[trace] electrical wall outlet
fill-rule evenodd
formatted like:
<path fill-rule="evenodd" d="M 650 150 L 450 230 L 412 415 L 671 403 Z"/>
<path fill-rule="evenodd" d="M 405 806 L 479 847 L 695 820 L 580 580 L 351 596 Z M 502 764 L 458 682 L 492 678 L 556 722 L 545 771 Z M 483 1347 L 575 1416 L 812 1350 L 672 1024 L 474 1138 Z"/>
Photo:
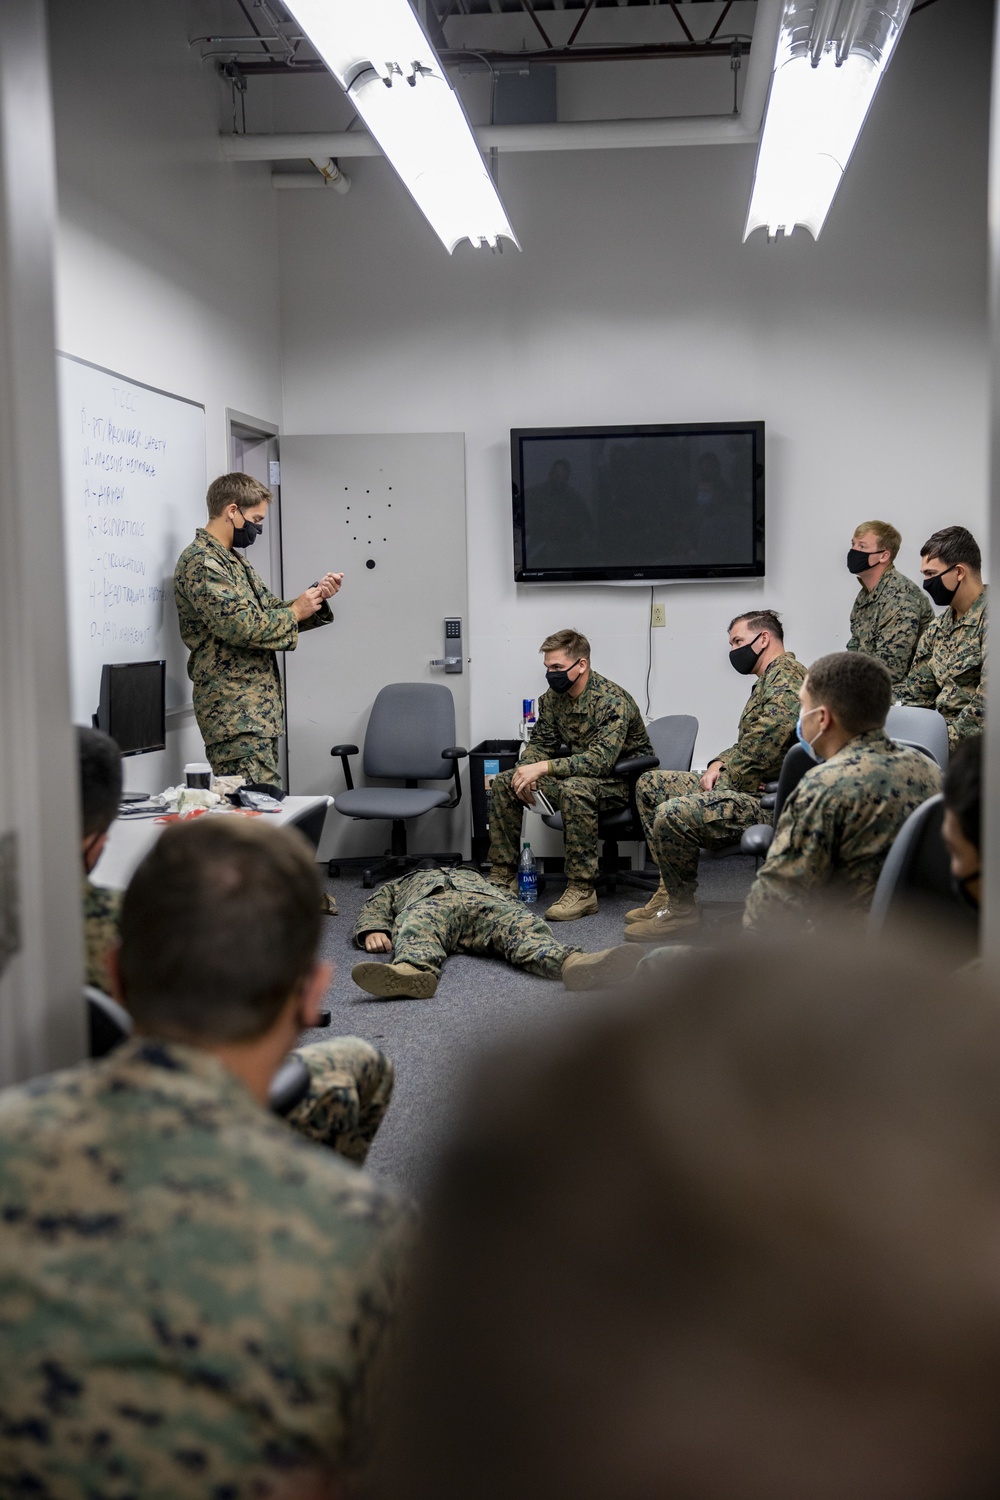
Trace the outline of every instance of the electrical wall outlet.
<path fill-rule="evenodd" d="M 665 615 L 665 606 L 662 604 L 653 604 L 651 608 L 651 627 L 656 628 L 665 627 L 666 622 Z"/>

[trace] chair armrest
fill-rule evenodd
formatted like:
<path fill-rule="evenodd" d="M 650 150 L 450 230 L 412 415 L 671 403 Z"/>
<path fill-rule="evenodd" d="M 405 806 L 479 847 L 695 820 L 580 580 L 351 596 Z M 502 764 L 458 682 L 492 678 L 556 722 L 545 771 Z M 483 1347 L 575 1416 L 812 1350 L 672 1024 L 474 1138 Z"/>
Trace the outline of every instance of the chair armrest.
<path fill-rule="evenodd" d="M 445 806 L 449 809 L 459 806 L 462 796 L 462 789 L 460 775 L 460 761 L 468 756 L 468 751 L 462 747 L 452 746 L 441 751 L 442 759 L 451 760 L 454 782 L 454 795 Z"/>
<path fill-rule="evenodd" d="M 643 755 L 622 759 L 615 763 L 612 769 L 612 774 L 619 777 L 626 778 L 637 776 L 645 771 L 657 768 L 660 764 L 658 758 L 654 755 Z"/>
<path fill-rule="evenodd" d="M 331 748 L 331 756 L 339 756 L 342 762 L 347 790 L 354 790 L 353 778 L 348 757 L 353 754 L 359 753 L 358 746 L 351 744 L 340 744 Z"/>
<path fill-rule="evenodd" d="M 773 810 L 776 804 L 776 792 L 766 792 L 760 798 L 760 806 L 762 810 L 770 811 Z"/>
<path fill-rule="evenodd" d="M 767 855 L 774 835 L 774 828 L 768 824 L 758 824 L 750 827 L 743 832 L 740 842 L 740 849 L 741 853 L 758 857 L 763 857 Z"/>
<path fill-rule="evenodd" d="M 763 784 L 763 791 L 767 794 L 773 794 L 777 792 L 779 783 L 776 779 Z"/>

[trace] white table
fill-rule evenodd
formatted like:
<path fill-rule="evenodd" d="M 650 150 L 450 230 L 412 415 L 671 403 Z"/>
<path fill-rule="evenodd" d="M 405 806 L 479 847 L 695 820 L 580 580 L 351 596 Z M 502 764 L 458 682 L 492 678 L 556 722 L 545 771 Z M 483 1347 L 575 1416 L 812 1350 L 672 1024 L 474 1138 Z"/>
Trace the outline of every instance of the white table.
<path fill-rule="evenodd" d="M 90 878 L 96 885 L 114 889 L 124 889 L 136 867 L 153 846 L 165 827 L 173 825 L 160 822 L 155 817 L 127 815 L 116 819 L 109 831 L 108 841 L 99 861 Z M 331 796 L 287 796 L 282 802 L 280 812 L 263 814 L 262 817 L 275 824 L 286 824 L 311 811 L 321 804 L 328 808 L 334 804 Z"/>

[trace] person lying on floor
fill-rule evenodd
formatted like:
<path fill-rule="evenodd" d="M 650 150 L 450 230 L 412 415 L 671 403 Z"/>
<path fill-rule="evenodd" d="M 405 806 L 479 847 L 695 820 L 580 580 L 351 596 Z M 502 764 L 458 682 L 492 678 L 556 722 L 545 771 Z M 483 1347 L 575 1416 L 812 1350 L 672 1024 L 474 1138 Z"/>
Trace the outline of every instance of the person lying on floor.
<path fill-rule="evenodd" d="M 383 998 L 431 998 L 446 958 L 453 953 L 495 955 L 542 978 L 561 979 L 568 990 L 600 989 L 630 977 L 641 955 L 625 945 L 590 954 L 556 940 L 549 926 L 511 892 L 491 884 L 476 871 L 462 868 L 444 869 L 420 869 L 383 885 L 364 905 L 355 924 L 354 942 L 371 954 L 393 954 L 393 962 L 360 962 L 352 971 L 355 982 L 368 993 Z"/>

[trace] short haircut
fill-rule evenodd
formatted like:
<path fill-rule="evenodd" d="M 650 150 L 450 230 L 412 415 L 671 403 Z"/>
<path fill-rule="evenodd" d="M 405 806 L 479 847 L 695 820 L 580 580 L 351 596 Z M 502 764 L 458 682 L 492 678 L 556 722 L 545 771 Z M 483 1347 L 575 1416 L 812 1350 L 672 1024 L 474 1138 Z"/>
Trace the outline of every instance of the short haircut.
<path fill-rule="evenodd" d="M 951 526 L 935 532 L 921 547 L 921 557 L 928 557 L 940 560 L 950 568 L 958 564 L 963 564 L 977 572 L 981 572 L 982 562 L 981 549 L 973 536 L 966 528 L 959 526 Z"/>
<path fill-rule="evenodd" d="M 589 662 L 591 658 L 591 647 L 587 638 L 576 630 L 564 629 L 547 637 L 539 649 L 542 654 L 553 652 L 564 652 L 575 660 L 582 658 Z"/>
<path fill-rule="evenodd" d="M 876 520 L 862 523 L 856 527 L 853 536 L 856 538 L 870 532 L 874 534 L 878 543 L 878 550 L 889 550 L 892 562 L 897 557 L 902 541 L 902 537 L 899 531 L 889 523 Z"/>
<path fill-rule="evenodd" d="M 950 757 L 945 774 L 943 788 L 945 804 L 954 814 L 965 837 L 976 849 L 980 849 L 981 829 L 981 801 L 982 735 L 976 735 L 960 742 Z"/>
<path fill-rule="evenodd" d="M 995 1244 L 1000 1181 L 1000 1010 L 987 984 L 883 939 L 869 947 L 854 928 L 849 935 L 701 951 L 656 971 L 646 990 L 508 1047 L 476 1074 L 425 1206 L 413 1296 L 380 1447 L 389 1476 L 381 1500 L 551 1500 L 551 1496 L 645 1500 L 652 1495 L 731 1500 L 734 1494 L 814 1500 L 834 1494 L 984 1495 L 996 1493 L 1000 1276 Z"/>
<path fill-rule="evenodd" d="M 893 696 L 891 674 L 882 662 L 864 653 L 843 651 L 829 654 L 818 659 L 809 667 L 804 687 L 818 707 L 821 703 L 833 712 L 844 729 L 853 735 L 884 727 Z"/>
<path fill-rule="evenodd" d="M 98 730 L 77 726 L 76 732 L 80 785 L 82 828 L 84 839 L 105 833 L 118 814 L 122 790 L 122 758 L 118 745 L 110 736 Z"/>
<path fill-rule="evenodd" d="M 727 629 L 727 634 L 731 632 L 737 623 L 745 622 L 749 628 L 757 632 L 768 631 L 783 643 L 784 639 L 783 626 L 777 612 L 766 608 L 737 615 L 731 620 Z"/>
<path fill-rule="evenodd" d="M 262 504 L 269 504 L 272 498 L 272 492 L 258 480 L 243 472 L 235 472 L 220 476 L 212 482 L 208 489 L 206 499 L 209 518 L 219 517 L 229 504 L 236 504 L 243 510 Z"/>
<path fill-rule="evenodd" d="M 313 852 L 297 830 L 267 826 L 236 815 L 207 816 L 168 828 L 134 873 L 122 902 L 120 963 L 125 1004 L 144 1031 L 167 1038 L 222 1042 L 250 1041 L 265 1033 L 314 965 L 319 935 L 320 889 Z"/>

